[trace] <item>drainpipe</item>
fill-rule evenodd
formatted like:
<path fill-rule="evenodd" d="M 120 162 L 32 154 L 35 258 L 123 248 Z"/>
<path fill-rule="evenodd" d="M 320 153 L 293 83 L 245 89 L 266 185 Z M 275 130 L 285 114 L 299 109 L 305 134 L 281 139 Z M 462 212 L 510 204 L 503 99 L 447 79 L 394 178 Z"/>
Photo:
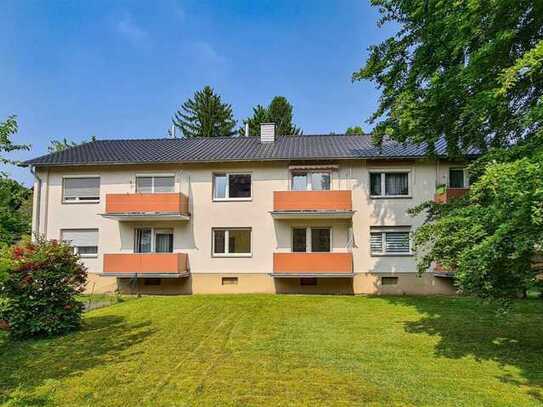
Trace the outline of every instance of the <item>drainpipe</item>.
<path fill-rule="evenodd" d="M 33 175 L 36 181 L 37 186 L 35 189 L 34 207 L 33 209 L 35 212 L 34 220 L 35 222 L 32 229 L 32 238 L 34 241 L 39 234 L 40 224 L 40 218 L 41 196 L 42 181 L 33 166 L 30 166 L 30 171 Z"/>

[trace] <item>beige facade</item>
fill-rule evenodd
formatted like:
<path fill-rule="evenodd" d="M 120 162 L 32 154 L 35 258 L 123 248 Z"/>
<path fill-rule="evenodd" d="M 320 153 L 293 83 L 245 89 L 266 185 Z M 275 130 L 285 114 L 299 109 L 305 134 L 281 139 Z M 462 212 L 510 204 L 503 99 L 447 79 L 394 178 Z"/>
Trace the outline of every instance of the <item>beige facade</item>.
<path fill-rule="evenodd" d="M 274 209 L 274 191 L 286 191 L 290 189 L 292 172 L 288 161 L 209 164 L 165 165 L 122 165 L 36 168 L 40 182 L 36 181 L 33 223 L 33 231 L 52 239 L 61 239 L 63 230 L 98 229 L 98 255 L 83 257 L 90 275 L 88 289 L 94 292 L 114 291 L 118 288 L 126 292 L 174 294 L 225 293 L 287 293 L 381 294 L 452 294 L 454 290 L 450 281 L 427 273 L 421 277 L 417 276 L 416 259 L 413 254 L 375 256 L 370 253 L 370 228 L 387 227 L 414 230 L 422 223 L 423 217 L 413 218 L 407 213 L 408 209 L 433 198 L 437 185 L 447 183 L 449 163 L 425 160 L 407 161 L 338 160 L 331 164 L 331 190 L 347 190 L 352 192 L 352 218 L 339 218 L 322 216 L 318 218 L 298 217 L 279 219 L 271 215 Z M 105 254 L 134 252 L 135 228 L 173 229 L 173 252 L 187 254 L 190 276 L 148 281 L 103 276 Z M 324 277 L 302 282 L 299 277 L 273 277 L 274 253 L 288 253 L 292 251 L 293 231 L 295 227 L 331 228 L 330 251 L 334 253 L 352 252 L 353 277 Z M 186 219 L 155 220 L 151 217 L 144 220 L 120 220 L 104 217 L 107 194 L 135 194 L 136 175 L 175 175 L 175 191 L 188 196 L 190 216 Z M 251 228 L 251 253 L 240 257 L 212 256 L 213 228 Z M 226 172 L 251 174 L 251 199 L 218 201 L 213 199 L 213 174 Z M 409 172 L 409 196 L 395 198 L 370 198 L 370 172 L 387 172 L 394 171 Z M 96 176 L 100 178 L 100 198 L 98 203 L 63 202 L 63 178 L 76 176 Z M 381 277 L 398 277 L 397 280 L 385 279 L 388 284 L 382 284 Z"/>

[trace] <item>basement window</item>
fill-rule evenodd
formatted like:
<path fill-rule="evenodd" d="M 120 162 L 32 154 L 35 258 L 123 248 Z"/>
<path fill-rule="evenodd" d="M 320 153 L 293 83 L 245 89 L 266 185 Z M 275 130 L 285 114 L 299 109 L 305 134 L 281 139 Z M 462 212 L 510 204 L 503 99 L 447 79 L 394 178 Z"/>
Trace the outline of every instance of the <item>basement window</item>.
<path fill-rule="evenodd" d="M 161 279 L 159 278 L 145 278 L 144 281 L 144 286 L 160 286 L 161 284 Z"/>
<path fill-rule="evenodd" d="M 226 285 L 237 285 L 238 283 L 238 277 L 222 277 L 221 282 L 223 286 Z"/>
<path fill-rule="evenodd" d="M 303 286 L 317 286 L 317 278 L 300 278 L 300 285 Z"/>
<path fill-rule="evenodd" d="M 381 277 L 381 285 L 397 285 L 398 283 L 399 278 L 397 277 Z"/>

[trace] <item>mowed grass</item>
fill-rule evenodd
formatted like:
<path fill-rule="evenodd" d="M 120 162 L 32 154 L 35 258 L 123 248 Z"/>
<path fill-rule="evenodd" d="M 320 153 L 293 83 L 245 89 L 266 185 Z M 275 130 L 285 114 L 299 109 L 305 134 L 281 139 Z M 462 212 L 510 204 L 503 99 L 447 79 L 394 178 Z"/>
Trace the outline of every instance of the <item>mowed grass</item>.
<path fill-rule="evenodd" d="M 86 313 L 84 330 L 63 337 L 15 343 L 0 335 L 0 406 L 280 406 L 286 405 L 481 406 L 534 406 L 543 404 L 543 301 L 535 299 L 515 302 L 513 311 L 505 317 L 498 316 L 492 307 L 468 298 L 427 298 L 399 297 L 383 298 L 335 296 L 231 296 L 144 297 Z"/>

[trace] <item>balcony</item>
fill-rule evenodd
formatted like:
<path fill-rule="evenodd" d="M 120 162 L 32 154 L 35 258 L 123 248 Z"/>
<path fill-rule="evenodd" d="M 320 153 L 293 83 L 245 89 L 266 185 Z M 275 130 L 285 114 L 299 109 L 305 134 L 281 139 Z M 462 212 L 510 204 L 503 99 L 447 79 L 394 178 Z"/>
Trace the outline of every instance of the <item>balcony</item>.
<path fill-rule="evenodd" d="M 116 254 L 104 254 L 103 269 L 102 275 L 123 278 L 177 278 L 189 276 L 188 258 L 187 254 L 181 253 L 118 253 Z"/>
<path fill-rule="evenodd" d="M 190 216 L 189 212 L 188 197 L 180 193 L 138 193 L 134 194 L 106 194 L 106 211 L 102 216 L 120 221 L 159 220 L 189 220 Z"/>
<path fill-rule="evenodd" d="M 274 218 L 281 219 L 314 218 L 323 218 L 350 219 L 354 213 L 352 209 L 352 195 L 350 190 L 346 191 L 278 191 L 274 192 L 274 209 L 271 213 Z"/>
<path fill-rule="evenodd" d="M 445 188 L 444 190 L 436 193 L 434 197 L 434 202 L 440 204 L 446 203 L 453 199 L 461 197 L 465 195 L 470 188 Z"/>
<path fill-rule="evenodd" d="M 274 253 L 273 272 L 274 277 L 289 277 L 293 278 L 298 277 L 353 277 L 353 262 L 352 253 L 327 253 Z"/>

